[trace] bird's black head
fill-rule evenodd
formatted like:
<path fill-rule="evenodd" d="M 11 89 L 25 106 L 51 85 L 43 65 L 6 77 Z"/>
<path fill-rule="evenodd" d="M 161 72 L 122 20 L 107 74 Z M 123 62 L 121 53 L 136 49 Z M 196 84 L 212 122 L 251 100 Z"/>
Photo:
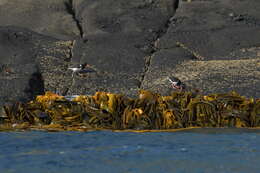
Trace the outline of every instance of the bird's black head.
<path fill-rule="evenodd" d="M 180 85 L 182 83 L 178 78 L 174 77 L 168 77 L 168 78 L 171 83 L 176 83 L 174 84 Z"/>
<path fill-rule="evenodd" d="M 170 77 L 168 78 L 171 84 L 171 85 L 174 89 L 183 90 L 186 88 L 185 84 L 181 82 L 178 78 L 174 77 Z"/>

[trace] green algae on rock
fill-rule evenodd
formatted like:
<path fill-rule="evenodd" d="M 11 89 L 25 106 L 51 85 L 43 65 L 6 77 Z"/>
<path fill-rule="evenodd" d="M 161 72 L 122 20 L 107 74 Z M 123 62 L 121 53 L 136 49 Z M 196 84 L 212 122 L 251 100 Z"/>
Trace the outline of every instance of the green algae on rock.
<path fill-rule="evenodd" d="M 129 129 L 136 130 L 166 130 L 196 127 L 229 127 L 248 128 L 260 126 L 260 99 L 246 98 L 234 92 L 223 94 L 213 94 L 204 96 L 197 93 L 187 92 L 173 92 L 170 96 L 165 96 L 145 90 L 139 90 L 139 98 L 130 98 L 123 95 L 104 92 L 97 92 L 92 96 L 86 96 L 82 95 L 75 98 L 71 101 L 62 96 L 49 92 L 44 95 L 37 96 L 36 99 L 27 103 L 15 103 L 11 105 L 5 105 L 3 108 L 3 115 L 1 118 L 0 131 L 8 130 L 21 129 L 56 130 L 60 131 L 69 130 L 82 131 L 106 129 L 115 130 L 125 130 Z"/>

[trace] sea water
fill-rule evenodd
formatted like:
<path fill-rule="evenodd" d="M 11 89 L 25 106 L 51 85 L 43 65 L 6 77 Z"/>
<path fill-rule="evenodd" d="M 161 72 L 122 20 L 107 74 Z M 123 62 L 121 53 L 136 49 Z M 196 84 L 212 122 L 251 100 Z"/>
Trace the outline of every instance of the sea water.
<path fill-rule="evenodd" d="M 254 130 L 218 129 L 196 129 L 187 131 L 175 132 L 133 133 L 129 132 L 111 132 L 107 131 L 85 132 L 41 132 L 37 131 L 21 132 L 0 132 L 0 173 L 77 173 L 81 172 L 85 173 L 147 173 L 165 173 L 169 172 L 184 173 L 233 173 L 260 173 L 260 131 Z"/>

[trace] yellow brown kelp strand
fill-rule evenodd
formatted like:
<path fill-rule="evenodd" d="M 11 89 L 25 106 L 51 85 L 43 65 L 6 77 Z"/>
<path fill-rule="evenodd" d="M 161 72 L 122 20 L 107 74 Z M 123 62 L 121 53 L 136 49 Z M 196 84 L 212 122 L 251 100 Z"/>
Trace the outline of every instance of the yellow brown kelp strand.
<path fill-rule="evenodd" d="M 123 95 L 104 92 L 96 92 L 94 96 L 82 95 L 70 100 L 65 99 L 65 97 L 49 92 L 44 95 L 37 96 L 35 100 L 25 103 L 18 102 L 11 105 L 5 105 L 2 110 L 0 125 L 0 131 L 19 129 L 31 129 L 57 131 L 72 130 L 79 131 L 102 130 L 145 132 L 152 131 L 173 131 L 177 129 L 200 127 L 226 127 L 249 128 L 255 128 L 260 127 L 260 99 L 246 98 L 234 92 L 222 94 L 201 95 L 197 93 L 187 92 L 173 92 L 170 96 L 165 96 L 145 90 L 139 90 L 139 98 L 129 98 Z"/>

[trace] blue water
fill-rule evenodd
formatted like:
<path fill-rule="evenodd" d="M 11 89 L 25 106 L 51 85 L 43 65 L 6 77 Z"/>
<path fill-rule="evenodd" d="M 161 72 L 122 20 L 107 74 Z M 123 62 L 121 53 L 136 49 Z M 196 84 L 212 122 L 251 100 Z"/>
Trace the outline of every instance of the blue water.
<path fill-rule="evenodd" d="M 89 132 L 0 132 L 0 173 L 76 173 L 80 172 L 101 173 L 140 173 L 159 173 L 173 172 L 180 173 L 188 173 L 192 172 L 199 173 L 220 173 L 224 172 L 229 173 L 233 172 L 240 173 L 260 173 L 260 132 L 228 129 L 203 129 L 199 130 L 192 130 L 180 132 L 140 133 L 121 132 L 119 133 L 105 131 Z"/>

